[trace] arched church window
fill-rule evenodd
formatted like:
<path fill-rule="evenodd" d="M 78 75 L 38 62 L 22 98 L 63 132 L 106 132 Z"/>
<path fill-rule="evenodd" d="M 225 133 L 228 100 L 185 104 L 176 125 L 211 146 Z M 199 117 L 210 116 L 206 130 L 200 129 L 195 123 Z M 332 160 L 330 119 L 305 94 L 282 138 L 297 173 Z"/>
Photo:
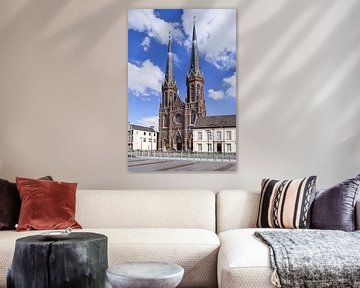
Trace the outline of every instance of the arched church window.
<path fill-rule="evenodd" d="M 173 103 L 173 99 L 174 101 L 173 96 L 173 92 L 170 92 L 169 95 L 169 102 L 172 103 Z"/>
<path fill-rule="evenodd" d="M 163 127 L 168 127 L 168 117 L 169 116 L 165 115 L 163 117 Z"/>
<path fill-rule="evenodd" d="M 194 109 L 191 114 L 191 124 L 194 124 L 196 120 L 196 112 Z"/>
<path fill-rule="evenodd" d="M 195 99 L 194 98 L 194 87 L 191 83 L 189 90 L 190 94 L 190 99 L 192 103 Z"/>
<path fill-rule="evenodd" d="M 197 84 L 196 87 L 196 94 L 198 98 L 200 95 L 200 84 Z"/>
<path fill-rule="evenodd" d="M 164 94 L 163 98 L 164 97 L 163 101 L 165 108 L 168 104 L 167 99 L 167 93 L 164 93 Z"/>

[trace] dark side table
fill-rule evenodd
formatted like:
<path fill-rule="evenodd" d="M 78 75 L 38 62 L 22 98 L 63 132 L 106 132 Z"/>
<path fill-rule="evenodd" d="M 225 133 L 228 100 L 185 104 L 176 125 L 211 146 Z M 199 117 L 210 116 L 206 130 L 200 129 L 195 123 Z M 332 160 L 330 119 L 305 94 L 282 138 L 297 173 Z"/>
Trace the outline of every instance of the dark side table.
<path fill-rule="evenodd" d="M 107 251 L 107 237 L 101 234 L 82 232 L 74 232 L 69 234 L 66 239 L 56 240 L 49 240 L 40 235 L 30 236 L 17 239 L 15 246 L 15 251 L 13 261 L 7 277 L 7 288 L 98 288 L 105 287 L 106 283 L 106 270 L 108 266 Z"/>

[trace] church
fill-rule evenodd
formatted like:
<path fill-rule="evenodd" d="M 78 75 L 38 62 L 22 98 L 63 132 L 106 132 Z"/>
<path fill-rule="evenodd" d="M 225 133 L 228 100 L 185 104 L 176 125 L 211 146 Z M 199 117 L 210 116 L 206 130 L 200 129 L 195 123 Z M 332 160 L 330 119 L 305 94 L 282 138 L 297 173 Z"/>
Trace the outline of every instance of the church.
<path fill-rule="evenodd" d="M 190 67 L 186 77 L 186 93 L 185 104 L 178 95 L 178 90 L 173 69 L 173 56 L 171 48 L 171 39 L 169 35 L 168 49 L 166 63 L 165 78 L 162 87 L 162 95 L 159 112 L 159 133 L 158 150 L 193 151 L 193 135 L 192 130 L 198 118 L 206 116 L 206 108 L 204 96 L 204 76 L 201 70 L 199 60 L 199 53 L 197 44 L 196 29 L 194 20 L 193 27 L 192 43 L 191 52 Z"/>

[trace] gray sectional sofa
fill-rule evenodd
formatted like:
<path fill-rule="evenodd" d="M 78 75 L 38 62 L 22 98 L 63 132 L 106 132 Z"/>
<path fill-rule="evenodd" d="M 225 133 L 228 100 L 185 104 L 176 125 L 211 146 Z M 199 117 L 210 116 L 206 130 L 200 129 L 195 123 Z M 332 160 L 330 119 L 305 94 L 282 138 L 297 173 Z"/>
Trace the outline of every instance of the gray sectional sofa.
<path fill-rule="evenodd" d="M 180 287 L 218 287 L 222 288 L 251 287 L 273 287 L 270 280 L 271 272 L 268 247 L 253 236 L 253 232 L 257 230 L 256 221 L 260 193 L 256 191 L 227 190 L 217 193 L 207 190 L 77 190 L 77 197 L 76 218 L 84 229 L 79 231 L 89 231 L 104 234 L 108 237 L 108 255 L 109 265 L 122 262 L 143 261 L 162 261 L 175 263 L 184 267 L 185 271 L 184 277 Z M 0 288 L 6 287 L 6 277 L 7 269 L 11 265 L 16 239 L 22 237 L 41 233 L 45 231 L 18 232 L 14 231 L 0 231 Z M 360 223 L 360 210 L 357 223 Z"/>

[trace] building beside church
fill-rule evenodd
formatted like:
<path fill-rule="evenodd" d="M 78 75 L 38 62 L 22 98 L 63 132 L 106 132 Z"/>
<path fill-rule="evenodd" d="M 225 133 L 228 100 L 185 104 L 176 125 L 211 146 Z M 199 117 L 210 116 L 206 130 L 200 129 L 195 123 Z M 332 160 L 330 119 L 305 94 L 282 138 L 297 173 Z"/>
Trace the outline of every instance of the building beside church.
<path fill-rule="evenodd" d="M 201 117 L 196 121 L 196 125 L 193 129 L 193 152 L 219 153 L 227 154 L 232 153 L 236 153 L 236 115 L 222 115 L 220 116 L 211 116 Z"/>
<path fill-rule="evenodd" d="M 166 63 L 165 78 L 162 87 L 162 97 L 159 112 L 159 150 L 166 150 L 189 151 L 193 151 L 193 135 L 192 130 L 198 118 L 206 116 L 206 108 L 204 96 L 204 76 L 201 70 L 199 60 L 199 53 L 197 43 L 195 20 L 193 26 L 192 44 L 191 53 L 190 68 L 186 76 L 186 98 L 184 103 L 179 96 L 173 69 L 173 55 L 171 49 L 171 39 L 169 35 L 167 59 Z"/>
<path fill-rule="evenodd" d="M 147 127 L 139 125 L 131 124 L 129 122 L 128 127 L 128 151 L 137 150 L 142 150 L 140 151 L 149 150 L 147 151 L 157 150 L 157 134 L 159 134 L 155 131 L 154 127 Z"/>

